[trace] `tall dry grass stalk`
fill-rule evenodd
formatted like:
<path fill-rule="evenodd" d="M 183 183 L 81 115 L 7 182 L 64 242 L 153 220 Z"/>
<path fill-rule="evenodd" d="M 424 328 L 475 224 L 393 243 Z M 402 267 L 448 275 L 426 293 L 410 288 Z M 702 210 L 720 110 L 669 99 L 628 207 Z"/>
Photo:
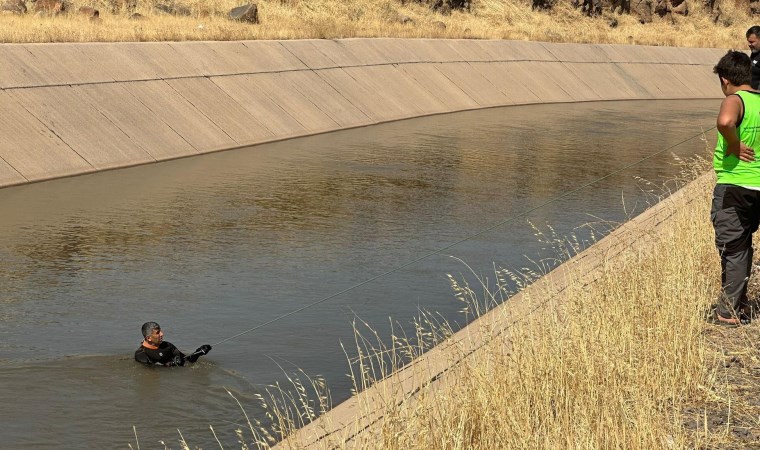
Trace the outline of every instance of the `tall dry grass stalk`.
<path fill-rule="evenodd" d="M 69 14 L 56 17 L 36 17 L 32 11 L 22 16 L 0 15 L 0 42 L 80 42 L 222 40 L 378 37 L 507 39 L 558 42 L 639 44 L 696 47 L 745 47 L 743 32 L 755 22 L 751 16 L 732 2 L 719 0 L 721 14 L 718 21 L 698 2 L 691 2 L 689 17 L 667 17 L 645 25 L 640 24 L 636 16 L 607 13 L 600 17 L 590 18 L 571 6 L 570 0 L 560 0 L 550 12 L 532 12 L 529 0 L 474 0 L 471 12 L 455 12 L 450 15 L 441 15 L 414 1 L 386 0 L 258 0 L 260 24 L 256 25 L 235 22 L 226 18 L 229 10 L 247 2 L 238 0 L 140 0 L 136 11 L 144 16 L 143 20 L 130 20 L 127 13 L 112 13 L 111 0 L 71 0 Z M 100 12 L 100 18 L 94 22 L 74 13 L 81 6 L 96 7 Z M 153 7 L 160 4 L 172 5 L 177 10 L 190 10 L 190 16 L 165 15 Z M 617 27 L 610 27 L 608 23 L 614 15 L 617 21 Z"/>

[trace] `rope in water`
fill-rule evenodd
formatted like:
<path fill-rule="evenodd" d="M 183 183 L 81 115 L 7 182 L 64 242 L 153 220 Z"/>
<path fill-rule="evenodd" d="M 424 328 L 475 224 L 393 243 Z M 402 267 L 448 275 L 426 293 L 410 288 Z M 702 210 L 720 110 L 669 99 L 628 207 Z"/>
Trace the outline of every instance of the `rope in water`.
<path fill-rule="evenodd" d="M 705 134 L 716 127 L 711 127 L 663 149 L 653 153 L 635 162 L 622 167 L 565 193 L 550 199 L 536 206 L 481 230 L 438 249 L 432 251 L 385 272 L 360 282 L 340 291 L 291 311 L 224 339 L 211 345 L 216 346 L 267 326 L 286 318 L 299 313 L 386 276 L 390 275 L 469 240 L 473 239 L 511 222 L 524 217 L 533 212 L 594 185 L 610 177 L 625 171 L 641 163 Z"/>

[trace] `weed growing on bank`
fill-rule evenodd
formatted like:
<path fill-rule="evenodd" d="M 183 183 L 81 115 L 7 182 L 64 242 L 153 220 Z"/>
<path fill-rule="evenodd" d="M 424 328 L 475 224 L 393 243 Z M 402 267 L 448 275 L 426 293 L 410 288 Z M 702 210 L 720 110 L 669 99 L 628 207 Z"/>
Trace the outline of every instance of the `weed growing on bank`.
<path fill-rule="evenodd" d="M 454 10 L 450 15 L 443 15 L 418 2 L 393 0 L 257 0 L 259 24 L 241 23 L 227 18 L 231 9 L 245 3 L 235 0 L 142 0 L 137 2 L 138 20 L 122 9 L 113 13 L 112 3 L 121 3 L 117 0 L 72 0 L 68 5 L 68 13 L 52 17 L 35 15 L 32 1 L 27 5 L 31 11 L 22 15 L 0 15 L 0 41 L 6 43 L 47 42 L 181 41 L 188 40 L 225 41 L 259 39 L 329 39 L 363 37 L 504 39 L 556 42 L 633 44 L 694 47 L 745 48 L 744 31 L 756 23 L 743 6 L 719 1 L 720 15 L 707 11 L 701 2 L 692 2 L 688 16 L 672 15 L 643 25 L 635 15 L 620 15 L 605 11 L 601 16 L 590 18 L 572 6 L 569 0 L 558 1 L 550 11 L 532 11 L 530 1 L 474 0 L 470 12 Z M 99 10 L 99 17 L 92 18 L 76 13 L 81 6 Z M 166 15 L 167 7 L 176 13 Z M 614 19 L 615 27 L 608 25 Z"/>

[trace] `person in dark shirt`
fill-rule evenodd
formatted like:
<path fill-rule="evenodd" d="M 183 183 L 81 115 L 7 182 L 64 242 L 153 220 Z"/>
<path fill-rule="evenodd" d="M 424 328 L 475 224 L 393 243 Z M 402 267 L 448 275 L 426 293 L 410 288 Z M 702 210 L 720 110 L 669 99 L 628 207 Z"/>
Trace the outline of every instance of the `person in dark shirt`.
<path fill-rule="evenodd" d="M 186 361 L 192 363 L 196 362 L 199 357 L 208 353 L 212 347 L 207 344 L 200 347 L 190 355 L 186 356 L 174 345 L 163 340 L 164 334 L 157 322 L 147 322 L 141 326 L 144 339 L 141 345 L 135 352 L 135 360 L 143 364 L 165 366 L 169 367 L 174 366 L 183 366 Z"/>
<path fill-rule="evenodd" d="M 750 58 L 752 66 L 751 71 L 751 82 L 750 84 L 753 89 L 760 89 L 760 26 L 751 26 L 746 33 L 747 42 L 751 53 Z"/>

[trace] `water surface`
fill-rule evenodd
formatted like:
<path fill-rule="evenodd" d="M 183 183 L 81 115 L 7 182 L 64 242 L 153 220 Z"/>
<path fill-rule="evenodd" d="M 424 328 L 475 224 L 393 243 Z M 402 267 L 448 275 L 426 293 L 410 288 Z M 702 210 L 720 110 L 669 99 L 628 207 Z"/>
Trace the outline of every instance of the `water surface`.
<path fill-rule="evenodd" d="M 534 236 L 537 230 L 587 240 L 592 229 L 601 234 L 643 210 L 652 197 L 638 177 L 659 183 L 682 171 L 674 159 L 709 154 L 700 132 L 713 126 L 719 101 L 640 101 L 522 106 L 436 116 L 328 134 L 187 159 L 0 190 L 0 360 L 1 432 L 3 447 L 24 449 L 137 447 L 132 426 L 136 427 L 141 448 L 177 447 L 178 427 L 191 446 L 218 447 L 208 427 L 212 425 L 224 446 L 238 447 L 233 431 L 246 421 L 225 388 L 233 391 L 251 416 L 262 418 L 253 396 L 297 369 L 327 378 L 336 402 L 345 399 L 351 389 L 341 342 L 352 345 L 352 321 L 359 316 L 387 337 L 390 319 L 406 326 L 423 310 L 435 311 L 458 326 L 465 322 L 445 274 L 471 277 L 459 257 L 477 273 L 491 277 L 494 267 L 546 269 L 554 266 L 556 253 Z M 215 343 L 270 321 L 276 322 L 218 345 L 193 368 L 152 370 L 136 365 L 131 356 L 140 343 L 139 326 L 148 319 L 161 323 L 167 339 L 188 352 L 205 343 Z M 314 303 L 299 313 L 277 318 Z"/>

